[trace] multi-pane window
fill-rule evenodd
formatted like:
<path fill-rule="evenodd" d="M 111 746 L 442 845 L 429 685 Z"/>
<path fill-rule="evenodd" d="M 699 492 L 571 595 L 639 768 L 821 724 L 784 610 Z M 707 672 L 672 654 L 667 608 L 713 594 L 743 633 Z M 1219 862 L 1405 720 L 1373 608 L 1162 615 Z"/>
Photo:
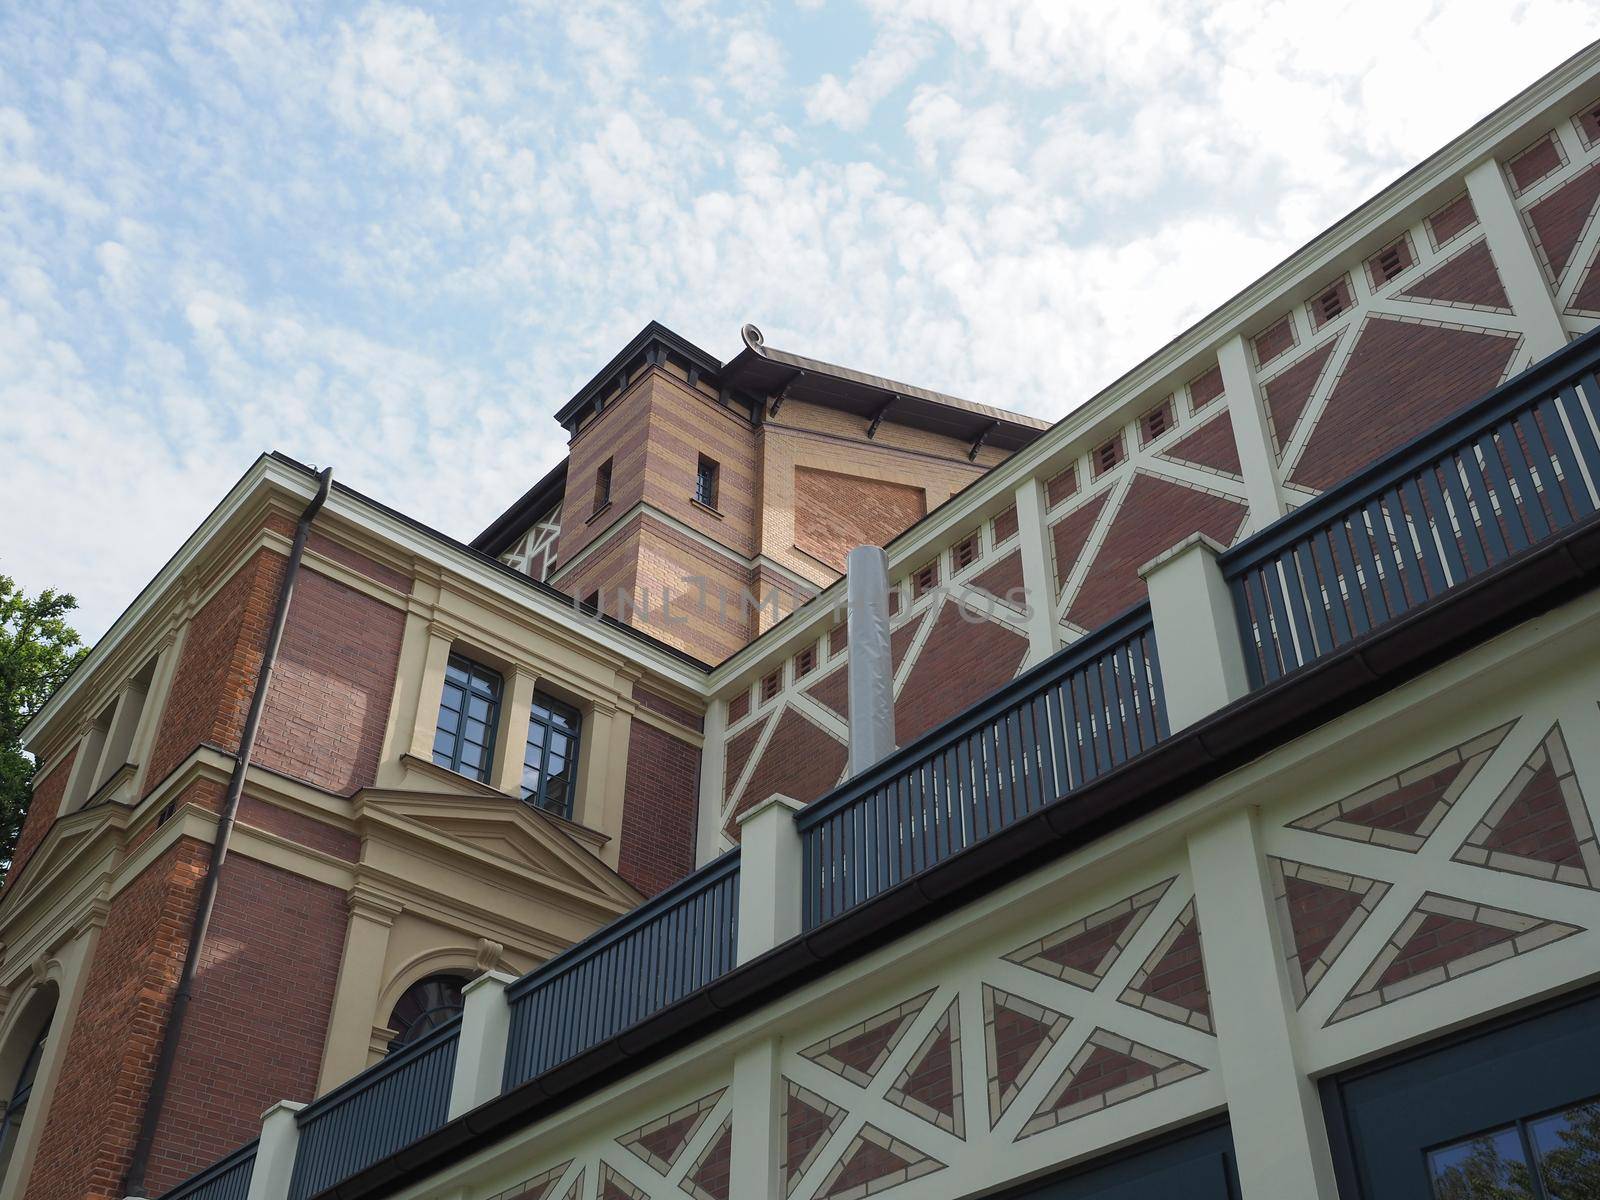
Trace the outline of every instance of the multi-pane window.
<path fill-rule="evenodd" d="M 576 763 L 579 745 L 580 717 L 577 710 L 537 691 L 531 707 L 523 770 L 522 797 L 528 804 L 563 817 L 571 817 Z"/>
<path fill-rule="evenodd" d="M 411 985 L 396 1003 L 389 1020 L 389 1027 L 397 1033 L 386 1049 L 392 1052 L 419 1039 L 460 1014 L 464 1008 L 463 989 L 466 980 L 454 974 L 434 974 Z"/>
<path fill-rule="evenodd" d="M 433 750 L 433 761 L 439 765 L 479 780 L 487 780 L 491 764 L 503 682 L 496 672 L 457 655 L 451 655 L 448 662 Z"/>
<path fill-rule="evenodd" d="M 1434 1149 L 1426 1157 L 1435 1200 L 1572 1200 L 1600 1194 L 1600 1098 L 1541 1117 L 1524 1120 Z"/>
<path fill-rule="evenodd" d="M 717 462 L 702 455 L 698 461 L 695 498 L 698 502 L 713 509 L 717 508 L 719 467 Z"/>
<path fill-rule="evenodd" d="M 42 1058 L 43 1049 L 50 1031 L 48 1023 L 35 1039 L 27 1055 L 0 1120 L 0 1179 L 4 1179 L 17 1142 Z"/>

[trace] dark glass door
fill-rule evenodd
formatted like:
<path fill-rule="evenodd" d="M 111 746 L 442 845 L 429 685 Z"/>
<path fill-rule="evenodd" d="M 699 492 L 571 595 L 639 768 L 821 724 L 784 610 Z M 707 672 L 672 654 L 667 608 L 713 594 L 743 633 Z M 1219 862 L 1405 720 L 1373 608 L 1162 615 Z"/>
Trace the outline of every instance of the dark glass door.
<path fill-rule="evenodd" d="M 1333 1080 L 1324 1086 L 1324 1101 L 1344 1195 L 1351 1200 L 1600 1200 L 1600 997 L 1592 997 L 1508 1020 Z"/>
<path fill-rule="evenodd" d="M 1214 1125 L 1200 1132 L 1179 1136 L 1073 1171 L 1044 1183 L 1035 1183 L 1004 1195 L 1003 1200 L 1238 1200 L 1239 1194 L 1234 1166 L 1231 1135 L 1227 1125 Z"/>

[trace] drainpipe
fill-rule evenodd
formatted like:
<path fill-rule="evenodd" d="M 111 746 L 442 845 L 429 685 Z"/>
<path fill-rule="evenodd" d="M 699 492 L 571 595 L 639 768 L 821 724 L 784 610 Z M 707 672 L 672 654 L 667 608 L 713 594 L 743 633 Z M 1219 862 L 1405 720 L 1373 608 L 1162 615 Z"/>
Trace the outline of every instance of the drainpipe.
<path fill-rule="evenodd" d="M 303 553 L 313 520 L 327 499 L 331 485 L 331 467 L 320 472 L 318 490 L 299 518 L 291 551 L 277 597 L 273 618 L 214 838 L 188 940 L 183 967 L 166 1026 L 147 1102 L 143 1110 L 138 1138 L 124 1182 L 124 1197 L 144 1197 L 149 1159 L 191 996 L 200 954 L 212 916 L 219 879 L 252 754 Z"/>
<path fill-rule="evenodd" d="M 847 558 L 847 612 L 849 657 L 847 667 L 849 722 L 849 771 L 854 777 L 896 749 L 887 565 L 886 554 L 881 547 L 866 545 L 850 549 Z"/>

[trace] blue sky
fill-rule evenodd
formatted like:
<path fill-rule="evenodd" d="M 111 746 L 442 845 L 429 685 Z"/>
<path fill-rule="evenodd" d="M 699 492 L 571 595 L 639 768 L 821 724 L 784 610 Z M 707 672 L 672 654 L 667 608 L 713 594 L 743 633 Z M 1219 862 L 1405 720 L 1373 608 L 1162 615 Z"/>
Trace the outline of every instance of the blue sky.
<path fill-rule="evenodd" d="M 98 636 L 260 451 L 277 447 L 452 533 L 470 536 L 564 453 L 551 413 L 648 319 L 658 319 L 723 358 L 733 355 L 743 321 L 759 323 L 771 344 L 1051 418 L 1062 415 L 1393 177 L 1600 33 L 1600 6 L 1575 1 L 1206 3 L 896 0 L 730 6 L 703 0 L 302 6 L 265 0 L 8 5 L 0 15 L 0 436 L 7 476 L 0 516 L 0 572 L 77 593 L 85 633 Z"/>

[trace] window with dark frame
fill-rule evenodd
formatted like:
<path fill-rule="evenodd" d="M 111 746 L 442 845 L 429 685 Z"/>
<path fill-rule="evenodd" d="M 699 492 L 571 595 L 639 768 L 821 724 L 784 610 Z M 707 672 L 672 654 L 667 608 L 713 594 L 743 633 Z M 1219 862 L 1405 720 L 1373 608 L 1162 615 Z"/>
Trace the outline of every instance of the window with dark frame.
<path fill-rule="evenodd" d="M 695 495 L 696 502 L 715 510 L 718 506 L 719 463 L 701 454 L 698 460 Z"/>
<path fill-rule="evenodd" d="M 461 1014 L 464 1007 L 463 989 L 468 980 L 455 974 L 441 973 L 425 977 L 413 984 L 401 995 L 390 1015 L 388 1026 L 397 1034 L 388 1044 L 387 1051 L 391 1053 L 422 1038 L 430 1032 Z"/>
<path fill-rule="evenodd" d="M 597 513 L 607 506 L 611 500 L 613 464 L 613 459 L 609 458 L 597 468 L 595 480 L 593 511 Z"/>
<path fill-rule="evenodd" d="M 434 763 L 480 781 L 487 781 L 491 767 L 503 682 L 497 672 L 453 653 L 448 660 L 432 755 Z"/>
<path fill-rule="evenodd" d="M 47 1023 L 34 1040 L 20 1071 L 9 1100 L 0 1119 L 0 1180 L 4 1179 L 9 1167 L 26 1113 L 42 1058 L 43 1050 L 50 1032 L 51 1022 Z"/>
<path fill-rule="evenodd" d="M 979 555 L 979 535 L 976 531 L 970 534 L 955 546 L 953 550 L 953 566 L 956 571 L 961 571 L 976 561 Z"/>
<path fill-rule="evenodd" d="M 1600 1131 L 1600 1097 L 1547 1115 L 1522 1120 L 1427 1151 L 1428 1176 L 1436 1200 L 1451 1200 L 1481 1196 L 1524 1196 L 1532 1200 L 1554 1199 L 1586 1195 L 1596 1182 L 1594 1147 Z"/>
<path fill-rule="evenodd" d="M 541 692 L 535 692 L 530 713 L 522 779 L 522 800 L 534 807 L 570 820 L 572 815 L 576 765 L 580 746 L 580 715 L 577 709 Z"/>

